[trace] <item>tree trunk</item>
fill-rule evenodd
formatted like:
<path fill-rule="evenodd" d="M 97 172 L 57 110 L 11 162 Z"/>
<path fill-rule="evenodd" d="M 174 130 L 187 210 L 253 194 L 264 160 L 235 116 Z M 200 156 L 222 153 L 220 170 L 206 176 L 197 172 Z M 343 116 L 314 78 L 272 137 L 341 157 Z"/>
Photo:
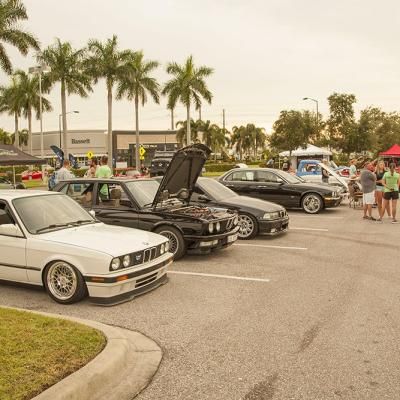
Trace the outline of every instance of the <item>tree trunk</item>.
<path fill-rule="evenodd" d="M 106 145 L 108 156 L 108 164 L 111 169 L 113 168 L 113 156 L 114 158 L 113 150 L 112 129 L 112 86 L 108 85 L 107 90 L 107 95 L 108 117 L 108 122 L 107 143 L 107 147 Z"/>
<path fill-rule="evenodd" d="M 171 109 L 171 129 L 173 132 L 175 128 L 174 125 L 174 109 Z"/>
<path fill-rule="evenodd" d="M 19 133 L 18 118 L 18 114 L 16 113 L 14 113 L 15 130 L 14 139 L 14 145 L 18 148 L 20 148 L 19 139 Z"/>
<path fill-rule="evenodd" d="M 33 150 L 32 125 L 32 111 L 30 107 L 29 107 L 27 115 L 28 121 L 28 136 L 30 153 L 32 156 Z"/>
<path fill-rule="evenodd" d="M 186 144 L 188 147 L 191 143 L 191 134 L 190 117 L 190 104 L 188 104 L 187 107 L 187 136 Z"/>
<path fill-rule="evenodd" d="M 65 81 L 61 80 L 61 95 L 62 117 L 62 126 L 63 132 L 62 139 L 62 149 L 64 152 L 64 158 L 68 160 L 68 147 L 67 128 L 66 107 L 66 94 Z"/>
<path fill-rule="evenodd" d="M 139 172 L 140 170 L 140 156 L 139 151 L 140 145 L 139 126 L 139 109 L 138 111 L 139 105 L 139 99 L 137 95 L 135 97 L 135 119 L 136 139 L 135 154 L 136 162 L 136 168 Z"/>

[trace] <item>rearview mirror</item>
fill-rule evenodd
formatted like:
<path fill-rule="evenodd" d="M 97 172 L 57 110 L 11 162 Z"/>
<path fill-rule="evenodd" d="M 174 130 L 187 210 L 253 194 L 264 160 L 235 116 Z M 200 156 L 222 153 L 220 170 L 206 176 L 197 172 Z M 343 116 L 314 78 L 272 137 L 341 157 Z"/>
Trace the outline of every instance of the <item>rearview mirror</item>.
<path fill-rule="evenodd" d="M 4 224 L 0 225 L 0 235 L 3 235 L 15 237 L 23 237 L 23 235 L 20 229 L 17 225 L 11 223 L 9 224 Z"/>

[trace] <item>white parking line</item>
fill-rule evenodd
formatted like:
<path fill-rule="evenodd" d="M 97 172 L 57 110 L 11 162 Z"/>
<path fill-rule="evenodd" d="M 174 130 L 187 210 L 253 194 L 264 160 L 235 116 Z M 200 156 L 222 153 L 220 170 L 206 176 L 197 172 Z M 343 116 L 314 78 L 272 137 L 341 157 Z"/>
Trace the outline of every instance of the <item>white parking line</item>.
<path fill-rule="evenodd" d="M 296 250 L 308 250 L 308 248 L 302 247 L 283 246 L 273 245 L 268 245 L 250 244 L 234 244 L 234 246 L 240 246 L 255 247 L 270 248 L 277 249 Z"/>
<path fill-rule="evenodd" d="M 342 216 L 330 216 L 312 215 L 303 215 L 293 214 L 289 214 L 290 218 L 308 218 L 309 220 L 318 218 L 331 219 L 344 219 L 344 217 Z"/>
<path fill-rule="evenodd" d="M 316 228 L 300 227 L 289 227 L 289 230 L 300 230 L 309 231 L 313 231 L 328 232 L 328 229 L 324 228 Z"/>
<path fill-rule="evenodd" d="M 236 280 L 252 281 L 259 282 L 270 282 L 270 279 L 253 278 L 243 277 L 224 275 L 212 274 L 200 273 L 181 271 L 170 271 L 169 269 L 168 274 L 193 275 L 192 276 L 212 277 Z"/>

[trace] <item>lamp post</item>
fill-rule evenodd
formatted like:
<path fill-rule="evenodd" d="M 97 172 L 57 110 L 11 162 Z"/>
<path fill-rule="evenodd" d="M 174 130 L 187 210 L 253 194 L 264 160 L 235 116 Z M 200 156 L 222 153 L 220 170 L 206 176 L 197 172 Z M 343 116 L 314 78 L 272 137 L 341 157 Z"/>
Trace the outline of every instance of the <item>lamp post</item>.
<path fill-rule="evenodd" d="M 318 100 L 312 98 L 306 97 L 304 97 L 303 100 L 310 100 L 314 102 L 315 102 L 316 106 L 316 132 L 318 135 L 319 129 L 319 117 L 318 104 Z"/>
<path fill-rule="evenodd" d="M 62 149 L 62 137 L 61 124 L 61 120 L 62 114 L 59 114 L 59 139 L 60 149 Z M 77 110 L 73 110 L 75 111 L 66 112 L 66 116 L 68 114 L 76 113 L 76 114 L 80 112 Z"/>
<path fill-rule="evenodd" d="M 42 116 L 43 112 L 42 99 L 42 73 L 49 73 L 51 72 L 51 68 L 47 65 L 46 64 L 42 64 L 34 67 L 30 67 L 28 71 L 29 73 L 34 75 L 38 75 L 39 79 L 39 108 L 40 128 L 40 132 L 41 154 L 41 158 L 44 159 L 44 150 L 43 127 L 43 120 Z M 44 176 L 44 167 L 42 164 L 42 180 Z"/>

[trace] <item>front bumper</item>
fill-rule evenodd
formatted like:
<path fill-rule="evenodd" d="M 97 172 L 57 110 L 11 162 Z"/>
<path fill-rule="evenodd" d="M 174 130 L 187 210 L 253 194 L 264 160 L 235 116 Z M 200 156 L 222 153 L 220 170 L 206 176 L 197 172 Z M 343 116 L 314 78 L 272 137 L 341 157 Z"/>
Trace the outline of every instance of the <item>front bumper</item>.
<path fill-rule="evenodd" d="M 214 250 L 225 248 L 233 244 L 238 238 L 239 225 L 233 229 L 227 232 L 222 233 L 217 235 L 197 236 L 185 235 L 184 238 L 187 244 L 187 252 L 190 254 L 205 254 L 209 253 Z"/>
<path fill-rule="evenodd" d="M 289 218 L 287 218 L 289 217 L 272 220 L 258 219 L 259 230 L 259 234 L 272 236 L 280 234 L 287 232 L 289 224 Z"/>
<path fill-rule="evenodd" d="M 168 281 L 167 272 L 168 266 L 172 263 L 173 259 L 169 254 L 167 257 L 160 257 L 153 262 L 141 267 L 140 269 L 120 270 L 116 273 L 102 276 L 84 276 L 89 294 L 89 300 L 95 304 L 109 306 L 128 301 L 139 295 L 143 294 L 158 287 Z"/>
<path fill-rule="evenodd" d="M 324 200 L 324 204 L 325 208 L 329 208 L 336 207 L 340 205 L 342 200 L 342 197 L 338 196 L 339 197 L 325 197 Z"/>

